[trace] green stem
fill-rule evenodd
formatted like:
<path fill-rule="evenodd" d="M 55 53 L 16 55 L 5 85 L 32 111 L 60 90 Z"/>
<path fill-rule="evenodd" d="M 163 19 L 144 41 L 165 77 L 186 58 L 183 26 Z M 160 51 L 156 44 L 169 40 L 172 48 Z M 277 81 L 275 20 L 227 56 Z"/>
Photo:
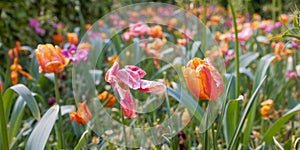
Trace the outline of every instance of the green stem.
<path fill-rule="evenodd" d="M 236 54 L 235 61 L 236 77 L 236 97 L 238 97 L 240 92 L 240 87 L 239 89 L 240 81 L 240 77 L 239 79 L 240 74 L 239 69 L 239 52 L 238 33 L 237 28 L 236 17 L 232 2 L 233 1 L 229 0 L 229 4 L 232 14 L 233 21 L 234 25 L 235 41 L 235 56 Z"/>
<path fill-rule="evenodd" d="M 282 1 L 280 0 L 276 1 L 278 2 L 278 14 L 280 15 L 282 12 Z"/>
<path fill-rule="evenodd" d="M 207 8 L 206 4 L 206 0 L 203 0 L 203 18 L 204 28 L 204 32 L 202 36 L 202 40 L 203 38 L 202 43 L 203 47 L 202 48 L 204 49 L 200 49 L 205 52 L 206 50 L 206 21 L 207 23 L 206 16 Z"/>
<path fill-rule="evenodd" d="M 56 103 L 58 104 L 60 108 L 59 109 L 58 119 L 58 123 L 55 128 L 58 130 L 56 130 L 57 138 L 57 149 L 64 149 L 64 145 L 62 131 L 62 120 L 61 111 L 60 100 L 60 96 L 58 82 L 58 74 L 55 74 L 54 85 L 56 99 Z"/>
<path fill-rule="evenodd" d="M 125 147 L 124 145 L 125 149 L 127 149 L 128 144 L 127 139 L 125 127 L 125 123 L 124 114 L 122 110 L 121 112 L 122 126 L 122 128 L 124 133 L 124 137 Z"/>
<path fill-rule="evenodd" d="M 276 17 L 276 0 L 272 0 L 272 19 L 275 23 Z"/>
<path fill-rule="evenodd" d="M 0 115 L 1 119 L 0 117 L 1 123 L 1 130 L 3 142 L 2 140 L 3 147 L 2 145 L 3 150 L 9 150 L 8 139 L 7 133 L 6 122 L 4 111 L 3 101 L 2 94 L 0 91 L 0 113 L 1 117 Z"/>

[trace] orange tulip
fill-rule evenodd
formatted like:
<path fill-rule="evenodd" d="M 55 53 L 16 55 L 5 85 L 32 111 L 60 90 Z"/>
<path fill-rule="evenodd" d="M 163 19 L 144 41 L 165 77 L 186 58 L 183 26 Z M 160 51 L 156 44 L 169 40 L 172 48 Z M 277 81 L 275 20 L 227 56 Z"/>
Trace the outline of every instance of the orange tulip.
<path fill-rule="evenodd" d="M 18 83 L 18 73 L 19 73 L 25 76 L 30 79 L 32 79 L 32 76 L 28 73 L 22 70 L 21 64 L 20 66 L 18 63 L 18 58 L 14 58 L 14 63 L 10 66 L 11 74 L 10 76 L 12 84 L 14 84 L 14 85 Z"/>
<path fill-rule="evenodd" d="M 106 91 L 102 92 L 102 93 L 98 95 L 98 98 L 102 101 L 107 101 L 105 105 L 103 106 L 108 107 L 112 107 L 116 102 L 116 98 L 111 94 Z"/>
<path fill-rule="evenodd" d="M 149 35 L 154 38 L 159 38 L 163 37 L 163 33 L 162 28 L 160 25 L 156 25 L 156 26 L 151 28 L 150 31 Z"/>
<path fill-rule="evenodd" d="M 187 86 L 190 91 L 193 95 L 201 100 L 215 100 L 223 93 L 224 89 L 224 85 L 223 80 L 221 76 L 214 66 L 212 64 L 209 59 L 206 58 L 203 60 L 199 58 L 194 58 L 187 63 L 186 67 L 182 67 L 183 74 L 187 84 Z"/>
<path fill-rule="evenodd" d="M 53 41 L 58 44 L 59 44 L 63 42 L 63 36 L 60 34 L 54 34 L 53 37 Z"/>
<path fill-rule="evenodd" d="M 35 52 L 36 52 L 36 56 L 41 69 L 45 72 L 48 73 L 58 73 L 63 71 L 65 66 L 68 64 L 69 60 L 62 55 L 61 50 L 59 47 L 56 46 L 55 48 L 52 44 L 39 44 L 38 47 Z"/>
<path fill-rule="evenodd" d="M 68 42 L 71 44 L 77 45 L 79 42 L 79 41 L 78 37 L 76 33 L 68 33 L 67 36 Z"/>
<path fill-rule="evenodd" d="M 270 99 L 267 100 L 261 103 L 262 108 L 260 110 L 261 116 L 265 118 L 273 118 L 274 116 L 273 112 L 275 111 L 274 106 L 273 108 L 274 102 L 274 101 Z"/>
<path fill-rule="evenodd" d="M 91 120 L 92 116 L 92 115 L 87 105 L 86 100 L 84 102 L 80 103 L 78 103 L 78 108 L 77 112 L 70 112 L 70 119 L 71 121 L 74 120 L 79 124 L 86 124 Z"/>

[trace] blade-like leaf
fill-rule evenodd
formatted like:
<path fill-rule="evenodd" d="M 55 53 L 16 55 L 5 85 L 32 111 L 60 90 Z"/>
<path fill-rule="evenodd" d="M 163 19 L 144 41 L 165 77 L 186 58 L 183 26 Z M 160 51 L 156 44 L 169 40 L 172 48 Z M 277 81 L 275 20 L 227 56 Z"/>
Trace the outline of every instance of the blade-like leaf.
<path fill-rule="evenodd" d="M 176 91 L 173 89 L 168 87 L 167 90 L 168 90 L 168 94 L 171 96 L 186 107 L 187 107 L 187 108 L 190 112 L 194 113 L 195 116 L 197 120 L 201 121 L 203 117 L 204 113 L 204 111 L 202 109 L 194 99 L 193 97 L 192 97 L 183 90 L 181 90 L 182 95 L 179 95 L 180 92 Z"/>
<path fill-rule="evenodd" d="M 9 123 L 8 137 L 8 141 L 11 143 L 12 138 L 16 136 L 18 133 L 20 128 L 21 122 L 22 119 L 24 114 L 25 104 L 26 104 L 23 98 L 19 96 L 14 105 L 14 107 L 12 111 Z"/>
<path fill-rule="evenodd" d="M 264 78 L 271 63 L 275 57 L 273 54 L 268 54 L 264 56 L 263 56 L 260 61 L 257 68 L 253 85 L 253 89 L 251 93 L 258 87 L 259 83 L 261 83 L 262 79 Z M 243 144 L 246 145 L 248 144 L 250 135 L 252 131 L 252 128 L 254 123 L 257 106 L 257 100 L 255 100 L 253 104 L 254 106 L 250 111 L 247 121 L 247 123 L 242 139 L 243 137 Z"/>
<path fill-rule="evenodd" d="M 34 98 L 31 92 L 25 85 L 21 84 L 16 84 L 18 85 L 15 85 L 9 88 L 13 90 L 21 96 L 26 102 L 31 111 L 32 115 L 38 120 L 40 120 L 40 111 L 35 99 Z"/>
<path fill-rule="evenodd" d="M 239 103 L 244 99 L 241 95 L 238 99 L 232 100 L 229 101 L 226 106 L 224 117 L 224 135 L 227 146 L 228 145 L 232 138 L 234 134 L 234 132 L 237 127 L 239 119 Z"/>
<path fill-rule="evenodd" d="M 279 131 L 280 131 L 280 130 L 285 123 L 290 120 L 290 118 L 294 116 L 296 113 L 300 112 L 300 104 L 299 104 L 285 114 L 279 119 L 268 129 L 264 135 L 263 140 L 264 141 L 266 142 L 266 146 L 267 145 L 272 141 L 272 137 Z"/>
<path fill-rule="evenodd" d="M 80 150 L 82 146 L 83 145 L 85 140 L 86 140 L 86 136 L 88 135 L 89 131 L 90 130 L 86 130 L 82 135 L 79 141 L 75 147 L 74 150 Z"/>
<path fill-rule="evenodd" d="M 245 109 L 238 126 L 235 131 L 234 134 L 234 135 L 228 147 L 230 148 L 228 149 L 233 149 L 234 144 L 237 142 L 238 136 L 243 127 L 246 120 L 247 116 L 248 115 L 253 104 L 256 99 L 256 95 L 257 96 L 260 89 L 263 83 L 266 78 L 267 77 L 264 77 L 258 86 L 255 91 L 252 95 L 248 103 L 247 104 Z"/>
<path fill-rule="evenodd" d="M 276 139 L 277 138 L 273 137 L 273 140 L 275 144 L 280 150 L 284 150 L 284 149 Z"/>
<path fill-rule="evenodd" d="M 33 130 L 27 142 L 26 146 L 26 150 L 39 149 L 44 149 L 45 146 L 48 138 L 52 129 L 54 125 L 59 111 L 59 107 L 58 105 L 54 105 L 45 113 L 41 119 L 37 124 Z"/>

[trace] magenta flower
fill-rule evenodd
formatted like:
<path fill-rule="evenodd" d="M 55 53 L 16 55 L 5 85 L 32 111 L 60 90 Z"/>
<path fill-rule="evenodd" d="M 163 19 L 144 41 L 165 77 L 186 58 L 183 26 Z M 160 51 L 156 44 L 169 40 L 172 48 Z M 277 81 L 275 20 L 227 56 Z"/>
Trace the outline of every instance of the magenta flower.
<path fill-rule="evenodd" d="M 136 66 L 131 65 L 127 65 L 124 69 L 119 70 L 119 63 L 115 62 L 111 68 L 106 72 L 105 79 L 108 82 L 113 86 L 114 91 L 118 93 L 121 99 L 120 104 L 125 117 L 131 118 L 135 118 L 136 117 L 135 110 L 135 105 L 130 89 L 137 90 L 144 92 L 158 94 L 164 92 L 166 88 L 164 84 L 160 82 L 144 80 L 142 79 L 146 74 L 146 72 L 140 68 Z"/>
<path fill-rule="evenodd" d="M 40 24 L 38 20 L 34 19 L 30 19 L 29 24 L 29 26 L 33 27 L 34 28 L 40 27 L 39 26 Z"/>
<path fill-rule="evenodd" d="M 44 29 L 37 27 L 36 26 L 35 31 L 36 33 L 41 35 L 45 34 L 45 29 Z"/>
<path fill-rule="evenodd" d="M 297 76 L 297 72 L 296 72 L 289 70 L 285 76 L 287 78 L 291 79 L 292 78 L 296 78 Z"/>
<path fill-rule="evenodd" d="M 131 36 L 138 36 L 142 35 L 147 34 L 150 32 L 150 29 L 148 25 L 144 23 L 140 22 L 135 24 L 130 24 L 129 27 L 129 32 Z"/>
<path fill-rule="evenodd" d="M 66 49 L 62 50 L 62 54 L 72 62 L 75 62 L 73 63 L 77 64 L 81 61 L 86 61 L 88 60 L 89 50 L 90 49 L 80 49 L 76 50 L 76 46 L 73 44 L 72 44 L 69 49 Z"/>
<path fill-rule="evenodd" d="M 65 28 L 65 24 L 63 23 L 54 23 L 53 22 L 52 27 L 56 29 L 59 28 L 63 28 L 61 29 Z"/>
<path fill-rule="evenodd" d="M 238 33 L 238 39 L 240 42 L 243 41 L 248 41 L 252 35 L 253 33 L 252 29 L 251 28 L 247 28 Z M 234 33 L 232 36 L 232 39 L 236 38 L 235 37 Z"/>

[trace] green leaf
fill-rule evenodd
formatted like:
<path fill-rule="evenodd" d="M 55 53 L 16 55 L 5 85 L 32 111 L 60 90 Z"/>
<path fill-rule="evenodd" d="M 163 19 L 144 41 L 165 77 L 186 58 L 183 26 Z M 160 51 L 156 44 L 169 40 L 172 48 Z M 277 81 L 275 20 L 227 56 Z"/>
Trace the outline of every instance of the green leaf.
<path fill-rule="evenodd" d="M 246 68 L 252 61 L 256 60 L 256 58 L 260 55 L 257 53 L 252 52 L 248 52 L 245 54 L 240 56 L 239 59 L 239 67 L 242 68 Z M 227 72 L 231 73 L 235 72 L 235 63 L 232 63 L 228 68 Z"/>
<path fill-rule="evenodd" d="M 86 130 L 82 135 L 79 141 L 75 147 L 74 150 L 80 150 L 85 141 L 87 136 L 89 132 L 89 130 Z"/>
<path fill-rule="evenodd" d="M 168 94 L 171 96 L 186 107 L 192 113 L 194 113 L 194 115 L 198 121 L 201 121 L 203 117 L 204 113 L 204 111 L 202 109 L 194 99 L 193 97 L 192 97 L 187 93 L 183 90 L 175 91 L 174 89 L 167 87 Z M 178 94 L 181 92 L 182 95 Z"/>
<path fill-rule="evenodd" d="M 268 54 L 264 56 L 263 56 L 260 61 L 257 68 L 254 81 L 253 88 L 251 93 L 253 93 L 254 90 L 257 89 L 258 86 L 264 78 L 271 63 L 275 57 L 273 54 Z M 253 104 L 255 106 L 251 108 L 249 115 L 247 119 L 247 123 L 242 139 L 243 137 L 243 145 L 247 145 L 249 141 L 249 139 L 252 129 L 254 123 L 257 106 L 257 100 L 255 100 Z"/>
<path fill-rule="evenodd" d="M 234 132 L 237 127 L 239 119 L 239 103 L 244 99 L 243 96 L 240 96 L 240 97 L 234 100 L 230 100 L 227 104 L 225 109 L 224 120 L 224 135 L 227 146 L 228 145 L 232 138 L 234 134 Z"/>
<path fill-rule="evenodd" d="M 276 139 L 277 138 L 273 137 L 273 140 L 275 144 L 280 150 L 284 150 L 284 149 Z"/>
<path fill-rule="evenodd" d="M 233 81 L 235 80 L 233 78 L 235 77 L 232 75 L 229 76 L 225 78 L 228 80 L 228 83 L 224 85 L 227 85 L 226 88 L 223 102 L 222 107 L 221 114 L 218 121 L 216 122 L 220 122 L 217 125 L 217 131 L 221 131 L 222 122 L 225 114 L 226 105 L 227 101 L 226 101 L 228 97 L 231 87 L 231 85 L 234 85 Z M 216 138 L 218 138 L 220 133 L 223 133 L 221 132 L 217 132 Z"/>
<path fill-rule="evenodd" d="M 13 90 L 9 89 L 8 90 L 7 89 L 3 95 L 3 102 L 5 115 L 5 119 L 8 120 L 9 118 L 9 116 L 10 114 L 13 101 L 17 95 Z"/>
<path fill-rule="evenodd" d="M 14 105 L 13 111 L 12 111 L 9 123 L 8 138 L 8 140 L 11 144 L 12 142 L 11 140 L 18 134 L 20 127 L 21 123 L 24 113 L 25 105 L 26 103 L 23 98 L 19 96 Z"/>
<path fill-rule="evenodd" d="M 13 90 L 21 96 L 26 102 L 30 109 L 33 116 L 38 120 L 40 120 L 40 111 L 35 99 L 34 98 L 31 92 L 25 85 L 21 84 L 16 84 L 18 85 L 15 85 L 9 88 Z"/>
<path fill-rule="evenodd" d="M 252 95 L 248 103 L 247 104 L 245 109 L 238 126 L 235 131 L 234 134 L 234 135 L 228 147 L 230 148 L 228 149 L 233 149 L 233 147 L 237 141 L 238 139 L 238 137 L 243 127 L 246 120 L 247 116 L 249 113 L 252 106 L 256 99 L 256 95 L 257 96 L 260 89 L 263 83 L 266 78 L 267 77 L 264 77 L 258 86 L 255 91 Z"/>
<path fill-rule="evenodd" d="M 48 138 L 55 123 L 59 110 L 59 105 L 54 105 L 45 113 L 41 119 L 37 124 L 33 130 L 27 142 L 26 146 L 26 150 L 39 149 L 44 149 L 45 146 Z"/>
<path fill-rule="evenodd" d="M 300 111 L 300 104 L 299 104 L 285 114 L 279 119 L 268 129 L 264 135 L 263 140 L 264 141 L 266 142 L 266 145 L 270 144 L 271 140 L 272 142 L 272 137 L 278 132 L 279 132 L 282 127 L 286 122 L 290 120 L 290 118 L 294 116 L 294 115 Z"/>

